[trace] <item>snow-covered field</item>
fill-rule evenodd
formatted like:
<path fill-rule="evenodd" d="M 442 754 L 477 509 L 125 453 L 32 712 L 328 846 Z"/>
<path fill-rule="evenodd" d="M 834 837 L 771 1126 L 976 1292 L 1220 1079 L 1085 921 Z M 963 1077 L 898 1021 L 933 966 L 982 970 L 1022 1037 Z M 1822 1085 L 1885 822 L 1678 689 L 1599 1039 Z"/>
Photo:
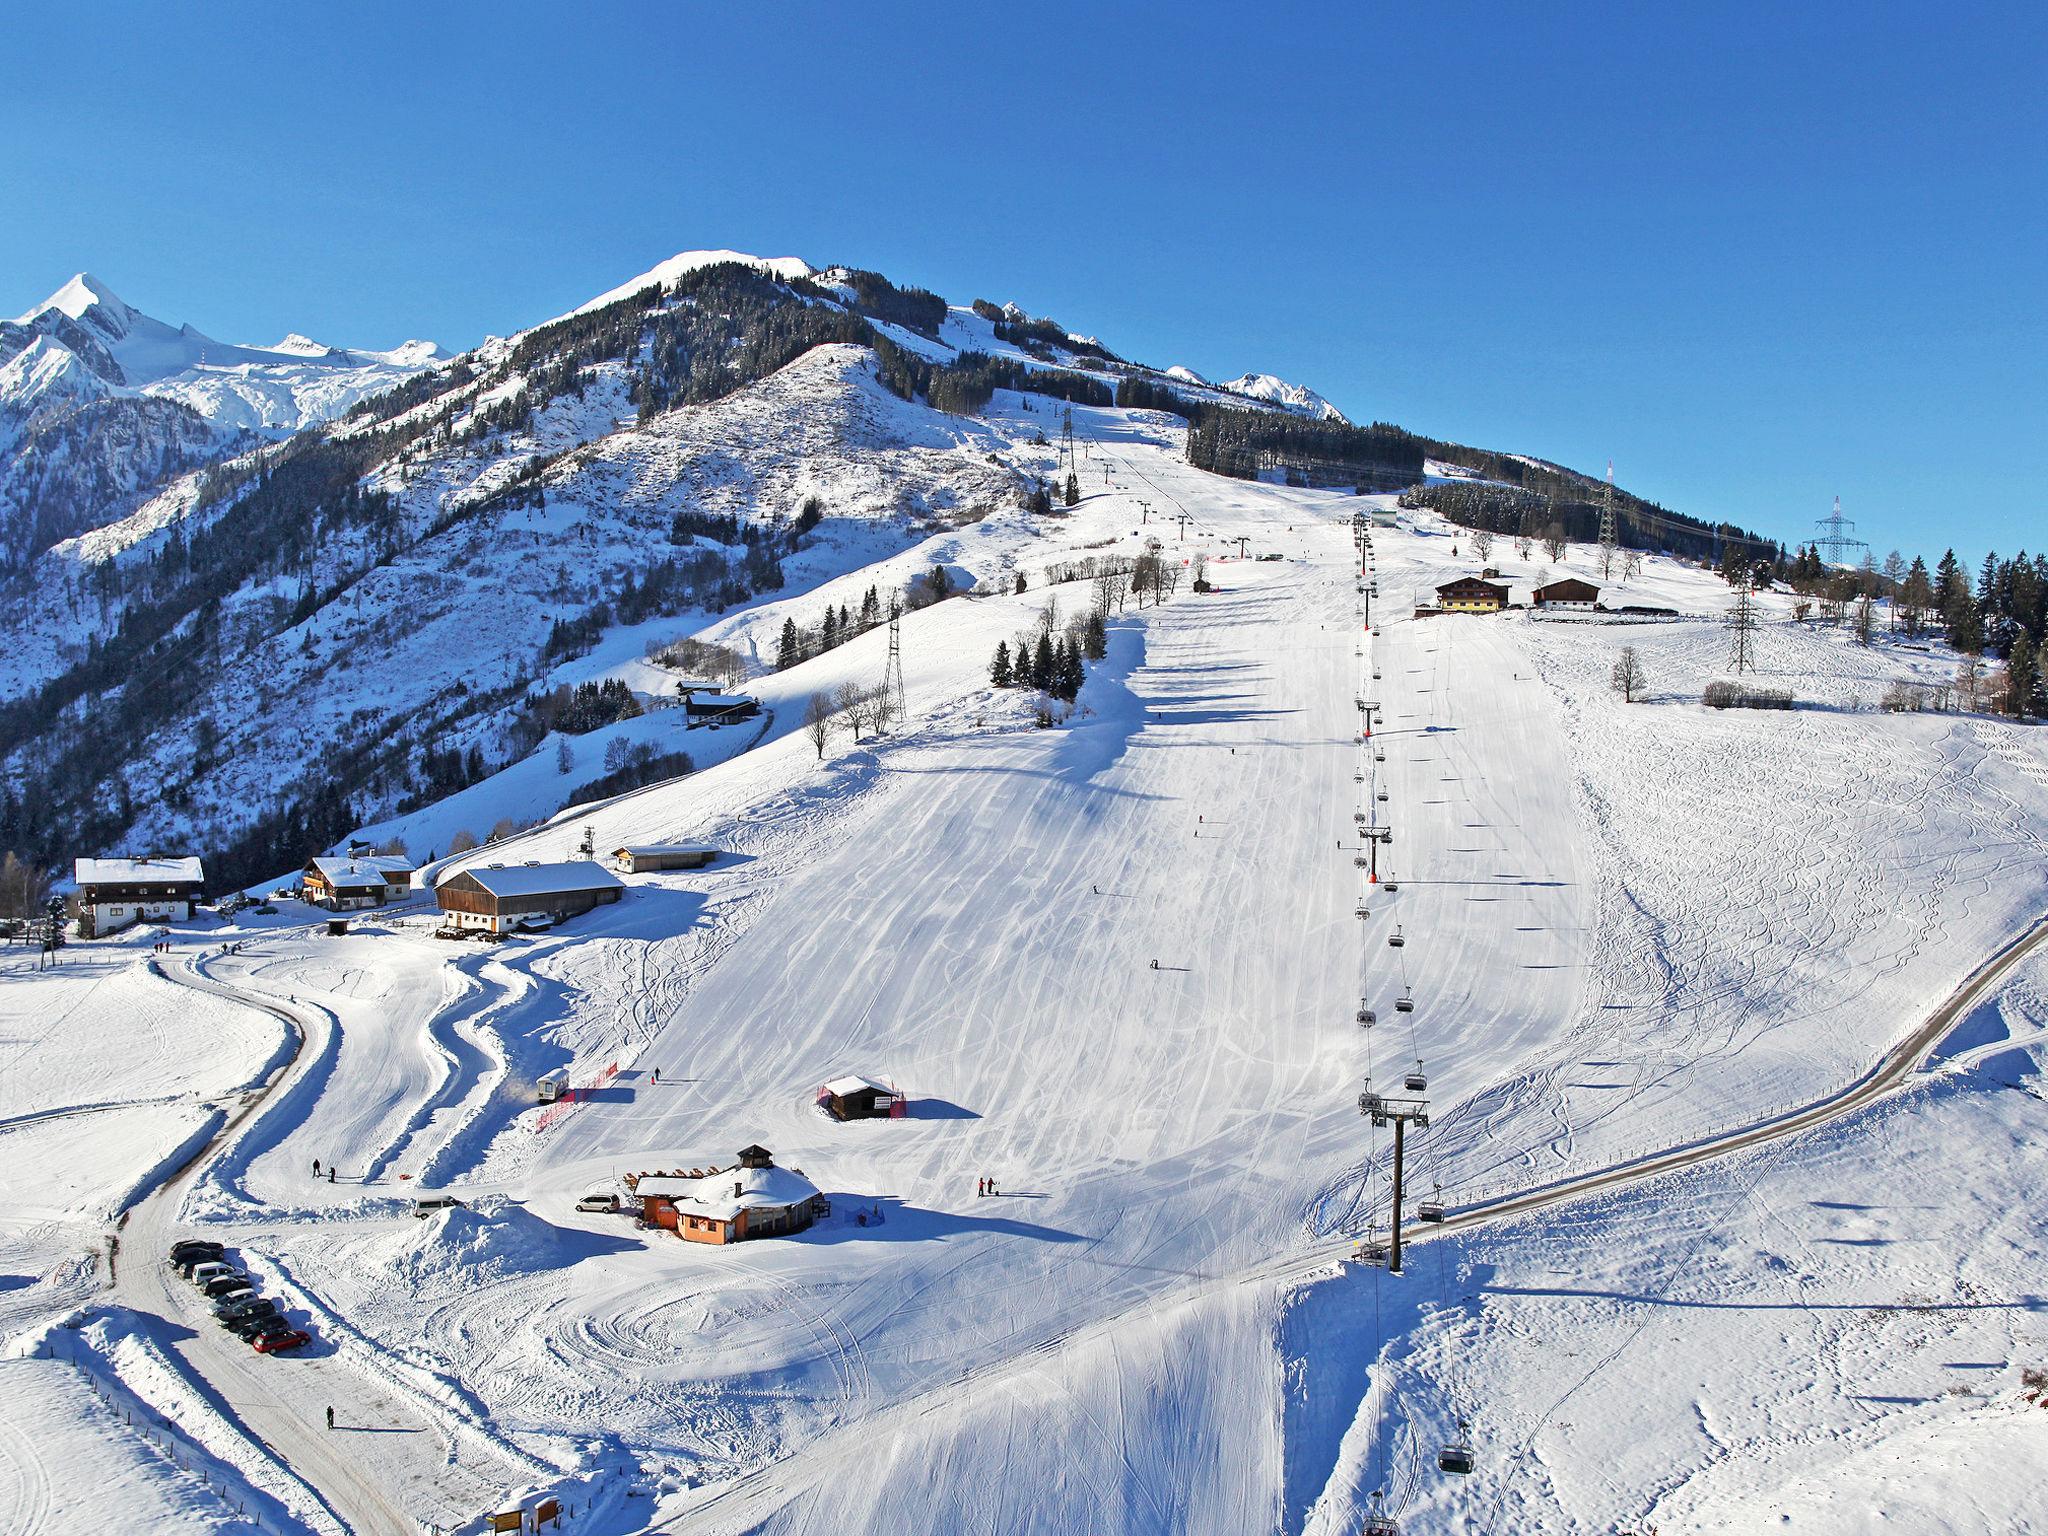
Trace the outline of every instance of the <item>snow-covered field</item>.
<path fill-rule="evenodd" d="M 882 675 L 880 630 L 758 684 L 773 721 L 752 750 L 469 856 L 469 862 L 570 857 L 579 842 L 708 841 L 726 854 L 703 872 L 632 877 L 623 903 L 492 949 L 436 941 L 429 912 L 388 913 L 332 940 L 293 913 L 179 943 L 166 980 L 135 972 L 135 946 L 75 950 L 74 978 L 5 973 L 7 1033 L 43 1051 L 35 1019 L 75 1015 L 136 1061 L 118 1097 L 201 1099 L 259 1076 L 280 1026 L 194 983 L 283 1001 L 308 1036 L 292 1073 L 189 1180 L 138 1218 L 153 1239 L 188 1224 L 230 1239 L 321 1338 L 312 1358 L 240 1367 L 226 1412 L 319 1484 L 320 1408 L 395 1429 L 335 1495 L 451 1528 L 526 1487 L 587 1501 L 584 1530 L 1353 1531 L 1379 1488 L 1410 1531 L 1873 1528 L 1879 1505 L 1914 1529 L 2024 1529 L 2048 1456 L 2018 1405 L 2017 1372 L 2040 1354 L 2038 1259 L 2040 969 L 2002 995 L 2003 1045 L 1985 1016 L 1925 1084 L 1778 1146 L 1415 1249 L 1401 1279 L 1342 1262 L 1387 1208 L 1387 1140 L 1356 1113 L 1359 1087 L 1425 1065 L 1434 1124 L 1411 1146 L 1410 1189 L 1453 1203 L 1586 1172 L 1809 1102 L 1854 1080 L 2047 904 L 2048 763 L 2036 733 L 1997 720 L 1875 712 L 1887 681 L 1941 670 L 1941 657 L 1803 628 L 1770 599 L 1761 663 L 1807 705 L 1789 713 L 1707 712 L 1697 698 L 1726 657 L 1717 579 L 1658 560 L 1617 596 L 1685 614 L 1661 624 L 1406 615 L 1469 559 L 1431 516 L 1375 532 L 1375 624 L 1363 631 L 1349 518 L 1368 501 L 1198 474 L 1163 418 L 1077 409 L 1086 500 L 1069 515 L 926 528 L 702 631 L 743 647 L 936 562 L 1024 592 L 948 600 L 903 620 L 908 720 L 885 738 L 814 749 L 797 725 L 811 693 Z M 1118 614 L 1072 722 L 1034 730 L 1021 696 L 986 684 L 995 643 L 1086 610 L 1087 585 L 1043 586 L 1046 564 L 1087 552 L 1135 553 L 1154 534 L 1171 557 L 1207 553 L 1217 591 Z M 826 1190 L 833 1214 L 804 1236 L 716 1249 L 573 1206 L 631 1171 L 722 1165 L 757 1140 Z M 908 1119 L 838 1125 L 812 1106 L 818 1084 L 851 1071 L 891 1081 L 914 1101 Z M 169 993 L 206 1053 L 152 1069 L 146 1007 L 79 989 L 94 965 L 142 999 Z M 70 1045 L 8 1077 L 8 1115 L 84 1105 Z M 605 1086 L 543 1126 L 532 1079 L 559 1065 Z M 1392 892 L 1360 871 L 1359 813 L 1392 827 Z M 1433 1451 L 1460 1415 L 1472 1419 L 1480 1470 L 1444 1478 Z M 1619 646 L 1639 647 L 1652 697 L 1626 706 L 1606 686 Z M 504 776 L 471 790 L 466 826 L 534 791 Z M 10 1174 L 0 1214 L 27 1229 L 40 1191 Z M 418 1221 L 406 1199 L 424 1186 L 469 1205 Z M 1898 1469 L 1939 1463 L 1998 1470 L 1914 1484 Z M 120 1169 L 59 1202 L 82 1223 Z M 592 671 L 636 665 L 638 646 L 587 657 Z M 1369 743 L 1355 701 L 1382 706 Z"/>

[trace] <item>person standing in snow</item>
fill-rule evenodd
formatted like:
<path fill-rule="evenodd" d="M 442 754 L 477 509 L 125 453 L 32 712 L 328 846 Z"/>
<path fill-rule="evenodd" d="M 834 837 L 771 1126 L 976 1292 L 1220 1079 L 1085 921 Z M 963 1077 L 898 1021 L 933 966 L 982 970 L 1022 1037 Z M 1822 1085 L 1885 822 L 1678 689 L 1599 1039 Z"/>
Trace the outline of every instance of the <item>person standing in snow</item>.
<path fill-rule="evenodd" d="M 326 1418 L 327 1428 L 331 1431 L 335 1426 L 335 1413 L 333 1408 L 330 1404 L 326 1409 Z"/>
<path fill-rule="evenodd" d="M 321 1162 L 317 1157 L 312 1160 L 312 1170 L 316 1179 L 320 1178 L 321 1170 Z"/>
<path fill-rule="evenodd" d="M 987 1190 L 990 1195 L 995 1195 L 997 1192 L 996 1181 L 992 1176 L 987 1179 Z"/>
<path fill-rule="evenodd" d="M 977 1196 L 980 1197 L 986 1194 L 986 1178 L 978 1178 L 977 1183 Z"/>

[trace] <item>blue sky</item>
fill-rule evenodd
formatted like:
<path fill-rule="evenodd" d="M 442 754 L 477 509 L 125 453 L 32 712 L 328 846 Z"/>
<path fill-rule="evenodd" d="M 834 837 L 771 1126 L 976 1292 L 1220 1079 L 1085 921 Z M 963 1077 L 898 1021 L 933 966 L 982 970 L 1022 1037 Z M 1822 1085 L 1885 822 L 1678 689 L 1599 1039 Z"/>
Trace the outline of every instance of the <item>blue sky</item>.
<path fill-rule="evenodd" d="M 1678 509 L 1797 539 L 1838 494 L 1882 553 L 2048 545 L 2048 107 L 2048 8 L 2033 5 L 1236 5 L 486 6 L 11 6 L 0 39 L 16 62 L 0 112 L 0 315 L 23 309 L 84 268 L 141 308 L 229 340 L 268 341 L 295 329 L 341 344 L 386 345 L 417 334 L 461 346 L 567 309 L 679 249 L 712 245 L 861 265 L 965 299 L 1013 300 L 1150 363 L 1277 373 L 1320 389 L 1353 416 L 1600 470 Z"/>

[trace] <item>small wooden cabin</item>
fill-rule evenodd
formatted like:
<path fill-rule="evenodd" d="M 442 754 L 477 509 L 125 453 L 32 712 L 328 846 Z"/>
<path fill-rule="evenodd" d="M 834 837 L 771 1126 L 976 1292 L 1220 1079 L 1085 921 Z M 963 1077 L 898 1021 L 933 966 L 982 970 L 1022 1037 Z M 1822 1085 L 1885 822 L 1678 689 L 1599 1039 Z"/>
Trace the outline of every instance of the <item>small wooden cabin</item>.
<path fill-rule="evenodd" d="M 731 1169 L 681 1175 L 649 1174 L 632 1181 L 634 1197 L 640 1201 L 645 1223 L 673 1231 L 688 1241 L 722 1244 L 753 1238 L 792 1234 L 806 1229 L 820 1216 L 829 1214 L 829 1202 L 800 1170 L 775 1167 L 770 1150 L 757 1144 L 741 1149 L 738 1163 Z"/>
<path fill-rule="evenodd" d="M 529 918 L 545 916 L 559 919 L 582 914 L 599 905 L 617 903 L 625 891 L 619 880 L 592 860 L 571 861 L 471 867 L 440 882 L 435 889 L 436 900 L 455 928 L 478 929 L 495 934 L 509 933 Z"/>
<path fill-rule="evenodd" d="M 1463 577 L 1437 587 L 1438 609 L 1443 612 L 1496 613 L 1506 607 L 1509 596 L 1508 585 L 1474 577 Z"/>
<path fill-rule="evenodd" d="M 678 845 L 630 845 L 613 850 L 611 857 L 614 868 L 623 873 L 635 873 L 704 868 L 716 859 L 719 850 L 705 847 Z"/>
<path fill-rule="evenodd" d="M 706 721 L 718 722 L 747 720 L 758 714 L 760 705 L 756 699 L 746 695 L 710 693 L 693 693 L 684 697 L 683 703 L 687 720 L 693 724 Z"/>
<path fill-rule="evenodd" d="M 827 1083 L 819 1089 L 816 1102 L 836 1119 L 843 1121 L 864 1118 L 903 1118 L 907 1111 L 907 1101 L 891 1088 L 859 1075 L 848 1075 Z"/>
<path fill-rule="evenodd" d="M 1576 578 L 1566 577 L 1535 589 L 1531 600 L 1537 608 L 1561 608 L 1590 610 L 1597 605 L 1601 589 L 1592 583 Z"/>

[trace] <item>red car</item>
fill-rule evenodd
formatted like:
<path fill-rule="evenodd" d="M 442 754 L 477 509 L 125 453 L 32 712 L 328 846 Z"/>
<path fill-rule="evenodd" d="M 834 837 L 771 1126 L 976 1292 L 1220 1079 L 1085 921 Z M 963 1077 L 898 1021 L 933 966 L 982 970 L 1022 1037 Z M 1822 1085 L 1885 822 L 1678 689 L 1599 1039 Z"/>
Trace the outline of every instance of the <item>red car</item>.
<path fill-rule="evenodd" d="M 262 1335 L 253 1340 L 253 1348 L 258 1352 L 268 1354 L 298 1348 L 310 1342 L 310 1335 L 299 1329 L 289 1329 Z"/>

